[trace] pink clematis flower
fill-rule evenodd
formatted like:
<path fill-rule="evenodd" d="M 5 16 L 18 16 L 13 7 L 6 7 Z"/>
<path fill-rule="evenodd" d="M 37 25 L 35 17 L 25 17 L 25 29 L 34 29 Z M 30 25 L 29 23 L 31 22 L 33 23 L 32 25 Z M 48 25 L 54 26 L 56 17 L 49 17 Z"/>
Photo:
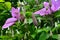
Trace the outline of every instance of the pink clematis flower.
<path fill-rule="evenodd" d="M 15 8 L 13 6 L 11 11 L 12 17 L 17 18 L 19 21 L 20 17 L 20 8 Z"/>
<path fill-rule="evenodd" d="M 60 0 L 51 0 L 52 6 L 51 5 L 51 10 L 54 12 L 60 9 Z"/>
<path fill-rule="evenodd" d="M 11 26 L 18 20 L 20 20 L 20 9 L 18 8 L 14 9 L 16 8 L 12 7 L 11 14 L 12 14 L 12 18 L 8 18 L 5 23 L 2 27 L 2 29 L 7 28 L 10 26 Z"/>
<path fill-rule="evenodd" d="M 33 13 L 36 14 L 40 14 L 42 16 L 46 15 L 51 14 L 51 11 L 49 7 L 49 3 L 48 2 L 44 2 L 44 8 L 42 8 L 42 9 L 35 12 Z"/>
<path fill-rule="evenodd" d="M 51 8 L 48 2 L 44 2 L 43 5 L 44 3 L 44 8 L 42 8 L 42 9 L 35 12 L 33 13 L 36 14 L 40 14 L 42 16 L 47 15 L 52 13 L 50 12 L 55 12 L 60 9 L 60 0 L 51 0 Z M 47 10 L 46 11 L 46 9 L 47 9 Z"/>
<path fill-rule="evenodd" d="M 8 18 L 5 23 L 2 27 L 4 30 L 4 28 L 8 28 L 8 27 L 13 25 L 15 22 L 16 21 L 18 20 L 15 18 Z"/>

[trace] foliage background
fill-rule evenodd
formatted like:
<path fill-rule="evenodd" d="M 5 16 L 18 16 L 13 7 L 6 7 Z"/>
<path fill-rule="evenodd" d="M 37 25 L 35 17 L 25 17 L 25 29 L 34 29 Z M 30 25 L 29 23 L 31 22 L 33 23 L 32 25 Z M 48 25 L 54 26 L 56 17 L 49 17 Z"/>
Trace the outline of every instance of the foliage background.
<path fill-rule="evenodd" d="M 24 5 L 20 5 L 21 9 L 20 13 L 24 15 L 25 16 L 25 20 L 24 21 L 26 22 L 19 22 L 21 23 L 16 22 L 14 25 L 9 28 L 2 30 L 2 25 L 5 23 L 6 19 L 11 17 L 11 15 L 10 11 L 12 6 L 16 6 L 15 7 L 19 5 L 18 0 L 0 0 L 0 40 L 60 40 L 60 10 L 54 13 L 53 13 L 50 15 L 42 17 L 39 15 L 35 15 L 36 18 L 38 22 L 38 26 L 36 26 L 33 22 L 32 13 L 42 8 L 43 8 L 43 2 L 46 1 L 48 2 L 50 0 L 38 0 L 38 2 L 34 0 L 21 0 L 19 1 L 23 2 Z M 22 9 L 23 6 L 23 11 Z M 13 5 L 12 3 L 13 1 Z"/>

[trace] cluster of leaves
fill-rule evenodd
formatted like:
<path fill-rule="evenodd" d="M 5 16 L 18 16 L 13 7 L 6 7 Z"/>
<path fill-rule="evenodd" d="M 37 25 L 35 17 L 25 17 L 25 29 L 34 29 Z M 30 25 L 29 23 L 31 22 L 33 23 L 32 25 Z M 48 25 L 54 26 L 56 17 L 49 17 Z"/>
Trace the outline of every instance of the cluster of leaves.
<path fill-rule="evenodd" d="M 42 5 L 44 1 L 50 1 L 48 0 L 38 0 L 38 4 L 35 0 L 19 0 L 25 4 L 22 6 L 25 10 L 26 11 L 21 10 L 20 14 L 21 13 L 25 15 L 25 19 L 24 22 L 19 22 L 21 23 L 17 22 L 14 24 L 14 25 L 7 29 L 2 30 L 2 25 L 5 23 L 6 19 L 11 17 L 11 15 L 10 11 L 12 6 L 11 7 L 11 3 L 12 5 L 11 0 L 7 0 L 3 1 L 5 0 L 0 0 L 0 40 L 60 40 L 60 17 L 59 19 L 60 15 L 60 11 L 58 11 L 54 13 L 53 13 L 50 15 L 42 17 L 39 15 L 35 15 L 36 18 L 38 22 L 38 26 L 34 25 L 32 15 L 32 13 L 44 7 L 42 6 L 44 5 Z M 14 2 L 18 2 L 16 0 L 12 0 Z M 5 1 L 6 1 L 6 2 L 5 3 Z M 20 6 L 21 6 L 21 5 L 20 4 Z"/>

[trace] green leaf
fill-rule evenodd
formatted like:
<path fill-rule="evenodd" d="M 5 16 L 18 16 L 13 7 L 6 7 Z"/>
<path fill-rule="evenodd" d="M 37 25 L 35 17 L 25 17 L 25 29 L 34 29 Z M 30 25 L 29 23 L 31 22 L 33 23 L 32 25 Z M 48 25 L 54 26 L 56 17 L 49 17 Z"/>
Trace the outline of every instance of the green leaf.
<path fill-rule="evenodd" d="M 5 2 L 5 4 L 8 10 L 11 9 L 11 3 L 9 2 Z"/>
<path fill-rule="evenodd" d="M 0 10 L 3 9 L 4 10 L 3 6 L 4 8 L 4 4 L 2 3 L 0 3 Z"/>
<path fill-rule="evenodd" d="M 60 17 L 60 10 L 54 13 L 55 18 L 58 17 Z"/>
<path fill-rule="evenodd" d="M 43 31 L 47 32 L 51 30 L 51 28 L 49 27 L 45 27 L 47 28 L 43 28 Z"/>
<path fill-rule="evenodd" d="M 0 36 L 1 39 L 6 39 L 10 37 L 7 36 Z"/>
<path fill-rule="evenodd" d="M 57 28 L 55 26 L 52 30 L 53 33 Z"/>
<path fill-rule="evenodd" d="M 34 21 L 30 18 L 28 20 L 29 25 L 30 24 Z"/>
<path fill-rule="evenodd" d="M 35 38 L 36 34 L 37 33 L 35 33 L 30 36 L 33 38 Z"/>
<path fill-rule="evenodd" d="M 36 32 L 38 33 L 40 33 L 44 30 L 40 29 L 37 29 Z"/>
<path fill-rule="evenodd" d="M 43 4 L 41 4 L 43 3 L 39 4 L 39 8 L 43 8 Z"/>
<path fill-rule="evenodd" d="M 60 34 L 58 34 L 58 40 L 60 40 Z"/>
<path fill-rule="evenodd" d="M 58 35 L 56 34 L 57 35 L 52 35 L 52 38 L 57 39 L 58 39 Z"/>
<path fill-rule="evenodd" d="M 4 0 L 0 0 L 0 2 L 6 2 Z"/>
<path fill-rule="evenodd" d="M 25 6 L 25 9 L 28 11 L 30 9 L 30 5 L 26 5 L 28 6 Z"/>
<path fill-rule="evenodd" d="M 36 31 L 37 33 L 41 33 L 43 31 L 49 33 L 47 32 L 51 30 L 51 28 L 49 27 L 45 27 L 47 28 L 37 29 Z"/>
<path fill-rule="evenodd" d="M 26 18 L 30 18 L 32 16 L 32 12 L 26 12 Z"/>
<path fill-rule="evenodd" d="M 56 25 L 60 28 L 60 24 Z"/>
<path fill-rule="evenodd" d="M 41 36 L 40 34 L 39 40 L 45 40 L 49 38 L 49 34 L 48 34 L 44 32 L 42 32 Z"/>

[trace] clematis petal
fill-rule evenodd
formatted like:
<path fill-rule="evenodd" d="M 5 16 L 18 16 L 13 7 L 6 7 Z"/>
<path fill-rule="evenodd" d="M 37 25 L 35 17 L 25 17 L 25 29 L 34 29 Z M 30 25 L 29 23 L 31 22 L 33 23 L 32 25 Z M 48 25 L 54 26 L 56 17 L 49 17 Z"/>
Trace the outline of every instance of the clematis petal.
<path fill-rule="evenodd" d="M 48 8 L 46 11 L 46 15 L 51 14 L 51 10 Z"/>
<path fill-rule="evenodd" d="M 43 4 L 45 8 L 49 8 L 49 3 L 48 2 L 44 2 Z"/>
<path fill-rule="evenodd" d="M 53 4 L 51 7 L 52 12 L 58 11 L 57 10 Z"/>
<path fill-rule="evenodd" d="M 5 23 L 2 27 L 3 28 L 7 28 L 15 23 L 16 20 L 17 22 L 17 19 L 15 18 L 8 18 Z"/>
<path fill-rule="evenodd" d="M 3 29 L 7 28 L 11 26 L 16 22 L 10 22 L 12 23 L 5 24 L 2 26 L 2 30 Z"/>
<path fill-rule="evenodd" d="M 51 9 L 53 10 L 51 11 L 55 11 L 54 12 L 60 9 L 60 0 L 51 0 L 52 5 Z"/>
<path fill-rule="evenodd" d="M 11 11 L 12 17 L 19 19 L 20 19 L 20 8 L 14 8 L 13 6 Z"/>
<path fill-rule="evenodd" d="M 8 23 L 17 21 L 17 19 L 15 18 L 8 18 L 5 23 L 7 24 Z"/>
<path fill-rule="evenodd" d="M 16 9 L 15 12 L 16 17 L 19 21 L 20 17 L 20 13 L 19 9 Z"/>
<path fill-rule="evenodd" d="M 42 8 L 42 9 L 35 12 L 33 13 L 36 14 L 40 14 L 42 16 L 47 15 L 51 13 L 50 9 Z"/>
<path fill-rule="evenodd" d="M 46 15 L 45 14 L 46 9 L 44 8 L 35 12 L 34 13 L 34 14 L 38 14 L 42 16 Z"/>
<path fill-rule="evenodd" d="M 20 7 L 18 7 L 18 11 L 20 12 Z"/>
<path fill-rule="evenodd" d="M 14 15 L 15 11 L 15 9 L 16 8 L 12 7 L 11 12 L 12 17 L 15 17 L 15 13 Z"/>

